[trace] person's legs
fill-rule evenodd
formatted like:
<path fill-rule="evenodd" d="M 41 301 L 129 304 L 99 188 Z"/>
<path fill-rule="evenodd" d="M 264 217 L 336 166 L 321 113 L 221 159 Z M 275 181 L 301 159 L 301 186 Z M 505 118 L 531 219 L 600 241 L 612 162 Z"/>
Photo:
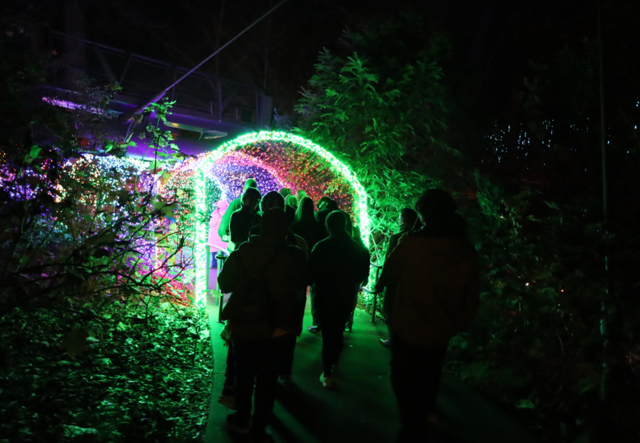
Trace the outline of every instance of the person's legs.
<path fill-rule="evenodd" d="M 228 350 L 225 374 L 225 380 L 220 398 L 218 400 L 219 403 L 231 409 L 236 409 L 235 398 L 235 362 L 233 350 L 233 345 L 230 340 L 228 343 Z"/>
<path fill-rule="evenodd" d="M 264 342 L 259 366 L 257 374 L 255 396 L 255 407 L 252 426 L 252 433 L 259 435 L 264 434 L 266 428 L 270 421 L 276 397 L 278 374 L 282 366 L 282 362 L 289 352 L 292 333 L 281 337 L 268 339 Z M 295 343 L 295 336 L 293 336 L 293 343 Z"/>
<path fill-rule="evenodd" d="M 262 341 L 256 340 L 244 340 L 232 338 L 232 343 L 235 362 L 235 400 L 237 411 L 236 416 L 238 421 L 248 424 L 251 416 L 253 388 L 259 365 L 260 353 L 262 346 Z"/>
<path fill-rule="evenodd" d="M 436 413 L 436 400 L 446 348 L 433 349 L 421 348 L 409 345 L 396 334 L 392 334 L 391 384 L 398 403 L 402 428 L 398 435 L 398 442 L 413 442 L 424 441 L 427 437 L 427 415 Z"/>
<path fill-rule="evenodd" d="M 355 305 L 347 317 L 347 320 L 344 328 L 345 332 L 352 332 L 354 319 L 355 311 Z"/>
<path fill-rule="evenodd" d="M 235 362 L 233 350 L 233 346 L 230 341 L 228 347 L 227 346 L 228 351 L 226 363 L 225 376 L 224 389 L 229 388 L 233 389 L 235 382 Z"/>
<path fill-rule="evenodd" d="M 345 332 L 352 332 L 353 325 L 356 305 L 357 305 L 357 296 L 359 288 L 355 288 L 353 292 L 352 303 L 349 315 L 348 314 L 345 326 Z"/>
<path fill-rule="evenodd" d="M 295 350 L 296 342 L 297 337 L 293 334 L 287 334 L 282 338 L 286 338 L 284 346 L 283 354 L 281 358 L 281 363 L 279 371 L 279 375 L 286 378 L 291 376 Z"/>
<path fill-rule="evenodd" d="M 320 321 L 318 317 L 317 298 L 317 291 L 313 284 L 310 288 L 310 296 L 311 306 L 312 322 L 314 327 L 317 327 L 312 330 L 311 328 L 308 329 L 312 332 L 320 332 L 320 324 L 319 326 Z"/>
<path fill-rule="evenodd" d="M 332 376 L 332 366 L 337 364 L 343 348 L 344 340 L 344 326 L 350 312 L 334 306 L 334 311 L 330 311 L 329 308 L 319 310 L 319 319 L 322 330 L 323 345 L 322 350 L 323 370 L 326 377 Z"/>

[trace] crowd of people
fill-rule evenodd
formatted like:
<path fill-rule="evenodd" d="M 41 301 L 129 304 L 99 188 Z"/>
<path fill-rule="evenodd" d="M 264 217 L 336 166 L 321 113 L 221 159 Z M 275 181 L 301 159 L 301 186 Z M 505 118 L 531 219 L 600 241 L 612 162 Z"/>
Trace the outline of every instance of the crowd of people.
<path fill-rule="evenodd" d="M 224 387 L 219 402 L 236 411 L 227 416 L 226 425 L 232 433 L 249 436 L 253 442 L 270 442 L 274 440 L 267 430 L 276 398 L 278 379 L 290 381 L 297 336 L 301 334 L 307 293 L 309 289 L 313 319 L 309 332 L 322 335 L 320 384 L 329 390 L 334 387 L 334 375 L 343 347 L 344 331 L 351 331 L 358 291 L 369 278 L 370 257 L 350 216 L 329 197 L 321 197 L 315 210 L 314 201 L 301 190 L 295 196 L 288 188 L 261 194 L 254 179 L 248 179 L 241 196 L 230 203 L 219 228 L 220 237 L 228 243 L 230 253 L 218 275 L 218 285 L 222 292 L 231 294 L 222 312 L 222 319 L 226 321 L 223 337 L 229 344 Z M 400 230 L 390 237 L 383 269 L 374 290 L 385 294 L 383 309 L 390 336 L 381 342 L 391 349 L 391 385 L 397 400 L 401 421 L 397 442 L 425 442 L 437 421 L 436 398 L 444 356 L 450 338 L 471 323 L 478 306 L 478 275 L 475 251 L 466 237 L 466 226 L 451 195 L 444 190 L 434 189 L 421 194 L 414 209 L 406 208 L 399 213 Z"/>

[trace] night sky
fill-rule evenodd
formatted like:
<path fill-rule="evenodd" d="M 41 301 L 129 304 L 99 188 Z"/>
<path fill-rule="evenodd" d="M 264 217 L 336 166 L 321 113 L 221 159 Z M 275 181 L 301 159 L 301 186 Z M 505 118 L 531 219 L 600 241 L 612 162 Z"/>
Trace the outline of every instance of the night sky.
<path fill-rule="evenodd" d="M 526 2 L 511 0 L 332 0 L 288 0 L 283 6 L 205 65 L 200 70 L 259 87 L 275 98 L 274 106 L 290 113 L 300 90 L 313 74 L 318 53 L 324 47 L 337 51 L 341 51 L 340 39 L 345 29 L 360 30 L 406 11 L 423 16 L 431 32 L 447 36 L 451 42 L 451 59 L 442 62 L 448 79 L 474 84 L 484 92 L 488 106 L 496 106 L 506 111 L 519 93 L 523 77 L 530 73 L 530 60 L 546 61 L 562 47 L 579 45 L 585 38 L 594 41 L 596 34 L 596 1 L 572 0 L 539 0 Z M 276 4 L 277 0 L 186 0 L 170 3 L 147 0 L 104 0 L 99 2 L 75 0 L 32 0 L 32 5 L 43 26 L 64 32 L 84 35 L 87 39 L 188 68 L 195 65 Z M 602 0 L 605 17 L 605 55 L 632 41 L 624 31 L 635 32 L 640 2 L 616 0 L 615 12 L 609 12 L 609 1 Z M 73 10 L 82 11 L 73 18 Z"/>

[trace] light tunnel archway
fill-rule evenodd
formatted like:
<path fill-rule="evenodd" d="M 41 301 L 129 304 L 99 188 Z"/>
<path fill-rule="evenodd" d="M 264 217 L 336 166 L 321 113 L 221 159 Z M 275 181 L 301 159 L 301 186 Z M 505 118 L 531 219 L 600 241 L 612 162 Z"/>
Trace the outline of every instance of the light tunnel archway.
<path fill-rule="evenodd" d="M 242 191 L 242 186 L 246 178 L 255 176 L 260 190 L 264 193 L 284 187 L 291 188 L 294 193 L 301 188 L 316 202 L 325 194 L 336 200 L 341 208 L 351 214 L 354 224 L 358 226 L 364 244 L 368 246 L 370 234 L 370 222 L 367 210 L 367 195 L 353 171 L 324 148 L 302 137 L 279 131 L 263 131 L 244 135 L 223 144 L 216 150 L 200 156 L 187 162 L 173 172 L 173 176 L 188 176 L 193 187 L 196 214 L 194 246 L 195 274 L 194 290 L 196 300 L 203 300 L 208 289 L 208 257 L 209 219 L 212 203 L 218 200 L 230 200 L 237 197 Z"/>

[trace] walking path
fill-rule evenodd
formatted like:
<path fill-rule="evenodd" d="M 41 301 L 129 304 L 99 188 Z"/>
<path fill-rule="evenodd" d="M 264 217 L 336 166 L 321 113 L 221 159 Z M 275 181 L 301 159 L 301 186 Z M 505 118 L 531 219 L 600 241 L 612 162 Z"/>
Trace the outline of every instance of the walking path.
<path fill-rule="evenodd" d="M 352 443 L 357 442 L 392 443 L 399 423 L 395 400 L 389 381 L 389 350 L 381 346 L 378 339 L 386 337 L 386 327 L 382 322 L 371 323 L 371 316 L 360 310 L 356 310 L 353 333 L 345 333 L 345 347 L 335 377 L 335 389 L 325 390 L 318 379 L 322 370 L 320 358 L 321 350 L 321 337 L 307 332 L 306 327 L 312 323 L 308 302 L 303 333 L 298 339 L 293 370 L 293 382 L 285 384 L 281 382 L 271 427 L 277 443 Z M 535 443 L 528 431 L 489 403 L 481 396 L 452 377 L 445 375 L 438 401 L 442 412 L 441 435 L 436 441 L 446 443 Z M 212 399 L 205 439 L 205 443 L 223 443 L 239 441 L 226 430 L 224 423 L 229 410 L 216 402 L 223 386 L 226 363 L 226 350 L 219 336 L 222 326 L 218 321 L 218 306 L 208 305 L 214 355 L 214 374 Z"/>

